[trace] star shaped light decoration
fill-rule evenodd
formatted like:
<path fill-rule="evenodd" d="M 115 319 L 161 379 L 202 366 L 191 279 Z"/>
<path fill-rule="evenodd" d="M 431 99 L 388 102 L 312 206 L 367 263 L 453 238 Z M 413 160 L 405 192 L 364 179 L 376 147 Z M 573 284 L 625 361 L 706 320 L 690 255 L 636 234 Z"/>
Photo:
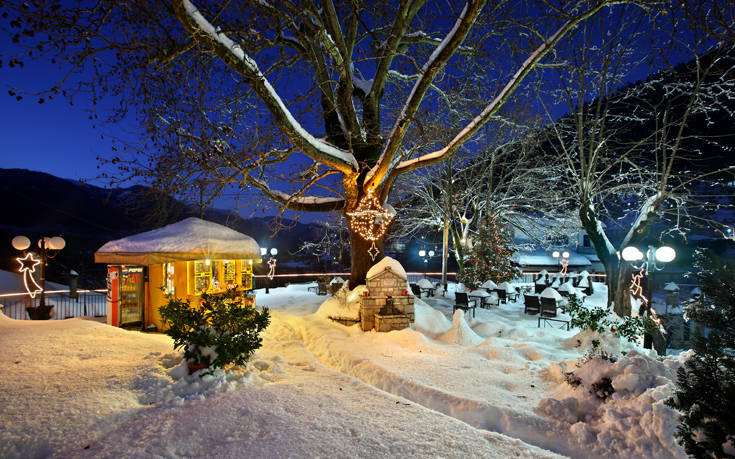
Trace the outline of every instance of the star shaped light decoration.
<path fill-rule="evenodd" d="M 42 292 L 43 290 L 38 284 L 33 276 L 35 269 L 41 262 L 41 260 L 34 258 L 33 253 L 27 253 L 25 257 L 19 257 L 16 259 L 20 264 L 19 272 L 23 274 L 24 285 L 31 298 L 35 298 L 36 294 Z"/>
<path fill-rule="evenodd" d="M 370 254 L 372 261 L 373 259 L 373 262 L 380 252 L 375 244 L 375 242 L 373 242 L 369 250 L 368 251 L 369 256 Z"/>
<path fill-rule="evenodd" d="M 270 258 L 268 262 L 269 270 L 269 271 L 267 275 L 268 279 L 271 280 L 274 278 L 275 274 L 275 270 L 277 261 L 276 258 Z"/>
<path fill-rule="evenodd" d="M 394 214 L 388 211 L 383 207 L 375 196 L 372 190 L 369 190 L 354 211 L 346 213 L 350 227 L 364 239 L 374 241 L 383 236 L 388 226 L 394 218 Z"/>

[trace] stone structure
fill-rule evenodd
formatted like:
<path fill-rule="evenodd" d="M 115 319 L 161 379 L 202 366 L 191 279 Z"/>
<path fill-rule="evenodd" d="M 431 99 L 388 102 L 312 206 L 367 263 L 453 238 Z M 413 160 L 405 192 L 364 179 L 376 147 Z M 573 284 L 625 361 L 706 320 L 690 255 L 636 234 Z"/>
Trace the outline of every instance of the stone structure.
<path fill-rule="evenodd" d="M 414 319 L 414 297 L 407 289 L 407 279 L 399 273 L 393 271 L 389 265 L 382 270 L 366 279 L 368 295 L 361 297 L 360 315 L 361 319 L 361 327 L 365 332 L 374 329 L 380 332 L 406 328 Z M 392 311 L 381 311 L 386 307 L 386 303 L 392 303 Z"/>

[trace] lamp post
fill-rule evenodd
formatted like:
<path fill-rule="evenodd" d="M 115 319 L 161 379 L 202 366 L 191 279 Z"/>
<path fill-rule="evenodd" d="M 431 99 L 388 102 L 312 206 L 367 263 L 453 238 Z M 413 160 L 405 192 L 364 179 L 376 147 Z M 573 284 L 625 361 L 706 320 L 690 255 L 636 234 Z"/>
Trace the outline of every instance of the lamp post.
<path fill-rule="evenodd" d="M 645 253 L 636 247 L 632 246 L 628 246 L 623 249 L 620 254 L 624 261 L 628 261 L 636 269 L 640 270 L 639 276 L 645 274 L 647 282 L 646 290 L 647 295 L 643 295 L 643 300 L 645 304 L 645 313 L 647 317 L 651 317 L 651 305 L 653 298 L 652 291 L 653 283 L 652 278 L 655 271 L 662 270 L 664 266 L 658 266 L 657 262 L 667 263 L 673 261 L 676 257 L 676 252 L 672 247 L 666 246 L 655 248 L 649 245 Z M 644 333 L 644 348 L 648 349 L 652 349 L 652 335 L 649 333 Z M 636 280 L 636 274 L 634 274 L 634 287 L 643 288 L 639 285 L 635 286 Z M 636 262 L 642 262 L 638 266 Z"/>
<path fill-rule="evenodd" d="M 557 261 L 561 264 L 562 268 L 560 272 L 560 276 L 566 276 L 569 262 L 570 254 L 567 250 L 560 253 L 559 251 L 552 251 L 552 257 L 559 260 Z"/>
<path fill-rule="evenodd" d="M 270 249 L 262 247 L 260 248 L 262 258 L 265 263 L 265 257 L 268 256 L 267 262 L 269 270 L 266 276 L 266 282 L 265 293 L 268 294 L 269 290 L 270 283 L 275 275 L 275 270 L 277 261 L 276 256 L 278 251 L 275 247 Z"/>
<path fill-rule="evenodd" d="M 426 278 L 427 274 L 427 267 L 429 258 L 433 257 L 435 254 L 434 250 L 429 250 L 427 254 L 427 250 L 421 249 L 418 253 L 419 257 L 423 258 L 424 264 L 424 278 Z M 428 254 L 428 258 L 427 257 Z"/>
<path fill-rule="evenodd" d="M 55 257 L 65 246 L 65 240 L 59 236 L 54 237 L 43 237 L 39 239 L 37 244 L 39 248 L 39 258 L 35 258 L 36 254 L 28 250 L 24 257 L 18 257 L 17 260 L 20 264 L 19 270 L 23 274 L 24 284 L 31 298 L 35 298 L 36 294 L 40 293 L 39 306 L 31 312 L 31 308 L 27 308 L 30 317 L 45 320 L 50 318 L 50 311 L 52 307 L 47 307 L 45 303 L 45 268 L 48 263 L 48 259 Z M 25 251 L 31 246 L 30 238 L 21 235 L 13 238 L 11 244 L 16 250 Z M 40 286 L 35 280 L 33 276 L 36 266 L 39 266 L 39 272 Z"/>

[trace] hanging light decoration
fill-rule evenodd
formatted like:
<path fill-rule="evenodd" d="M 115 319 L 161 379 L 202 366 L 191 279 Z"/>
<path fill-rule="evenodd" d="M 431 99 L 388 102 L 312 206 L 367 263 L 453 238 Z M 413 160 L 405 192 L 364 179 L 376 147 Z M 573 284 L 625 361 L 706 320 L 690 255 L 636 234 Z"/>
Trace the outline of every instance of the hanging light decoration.
<path fill-rule="evenodd" d="M 386 210 L 380 203 L 374 194 L 372 190 L 369 190 L 353 211 L 346 213 L 350 228 L 364 239 L 373 242 L 368 252 L 373 260 L 379 252 L 374 242 L 385 234 L 387 228 L 394 218 L 394 214 Z"/>

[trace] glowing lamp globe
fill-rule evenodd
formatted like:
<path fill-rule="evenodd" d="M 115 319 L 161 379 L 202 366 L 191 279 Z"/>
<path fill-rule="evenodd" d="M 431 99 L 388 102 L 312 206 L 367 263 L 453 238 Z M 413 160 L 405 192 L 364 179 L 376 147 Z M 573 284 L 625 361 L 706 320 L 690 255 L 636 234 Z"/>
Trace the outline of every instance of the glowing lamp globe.
<path fill-rule="evenodd" d="M 279 251 L 275 248 L 271 248 L 270 250 L 270 254 L 273 256 L 276 256 L 278 252 Z"/>
<path fill-rule="evenodd" d="M 47 240 L 46 244 L 47 248 L 54 250 L 62 250 L 65 246 L 65 241 L 62 237 L 58 236 L 51 238 Z"/>
<path fill-rule="evenodd" d="M 30 245 L 30 239 L 25 236 L 17 236 L 12 239 L 12 246 L 17 250 L 24 250 L 31 246 Z"/>
<path fill-rule="evenodd" d="M 429 257 L 433 257 L 435 254 L 436 253 L 432 250 L 431 250 L 428 252 L 429 256 Z"/>
<path fill-rule="evenodd" d="M 552 253 L 552 257 L 555 258 L 559 258 L 560 254 L 560 252 L 558 251 L 553 251 Z"/>
<path fill-rule="evenodd" d="M 675 250 L 671 247 L 663 246 L 655 250 L 655 256 L 658 261 L 665 262 L 670 262 L 674 260 L 676 256 Z"/>
<path fill-rule="evenodd" d="M 623 249 L 621 254 L 623 259 L 627 261 L 639 261 L 644 258 L 644 254 L 637 248 L 632 246 L 628 246 Z"/>
<path fill-rule="evenodd" d="M 267 253 L 267 248 L 265 248 L 261 247 L 260 250 L 261 256 L 265 256 Z"/>
<path fill-rule="evenodd" d="M 562 254 L 563 259 L 564 258 L 568 258 L 570 257 L 570 253 L 566 251 L 565 250 Z"/>
<path fill-rule="evenodd" d="M 420 257 L 424 257 L 426 255 L 426 251 L 424 250 L 420 250 L 418 253 Z"/>

